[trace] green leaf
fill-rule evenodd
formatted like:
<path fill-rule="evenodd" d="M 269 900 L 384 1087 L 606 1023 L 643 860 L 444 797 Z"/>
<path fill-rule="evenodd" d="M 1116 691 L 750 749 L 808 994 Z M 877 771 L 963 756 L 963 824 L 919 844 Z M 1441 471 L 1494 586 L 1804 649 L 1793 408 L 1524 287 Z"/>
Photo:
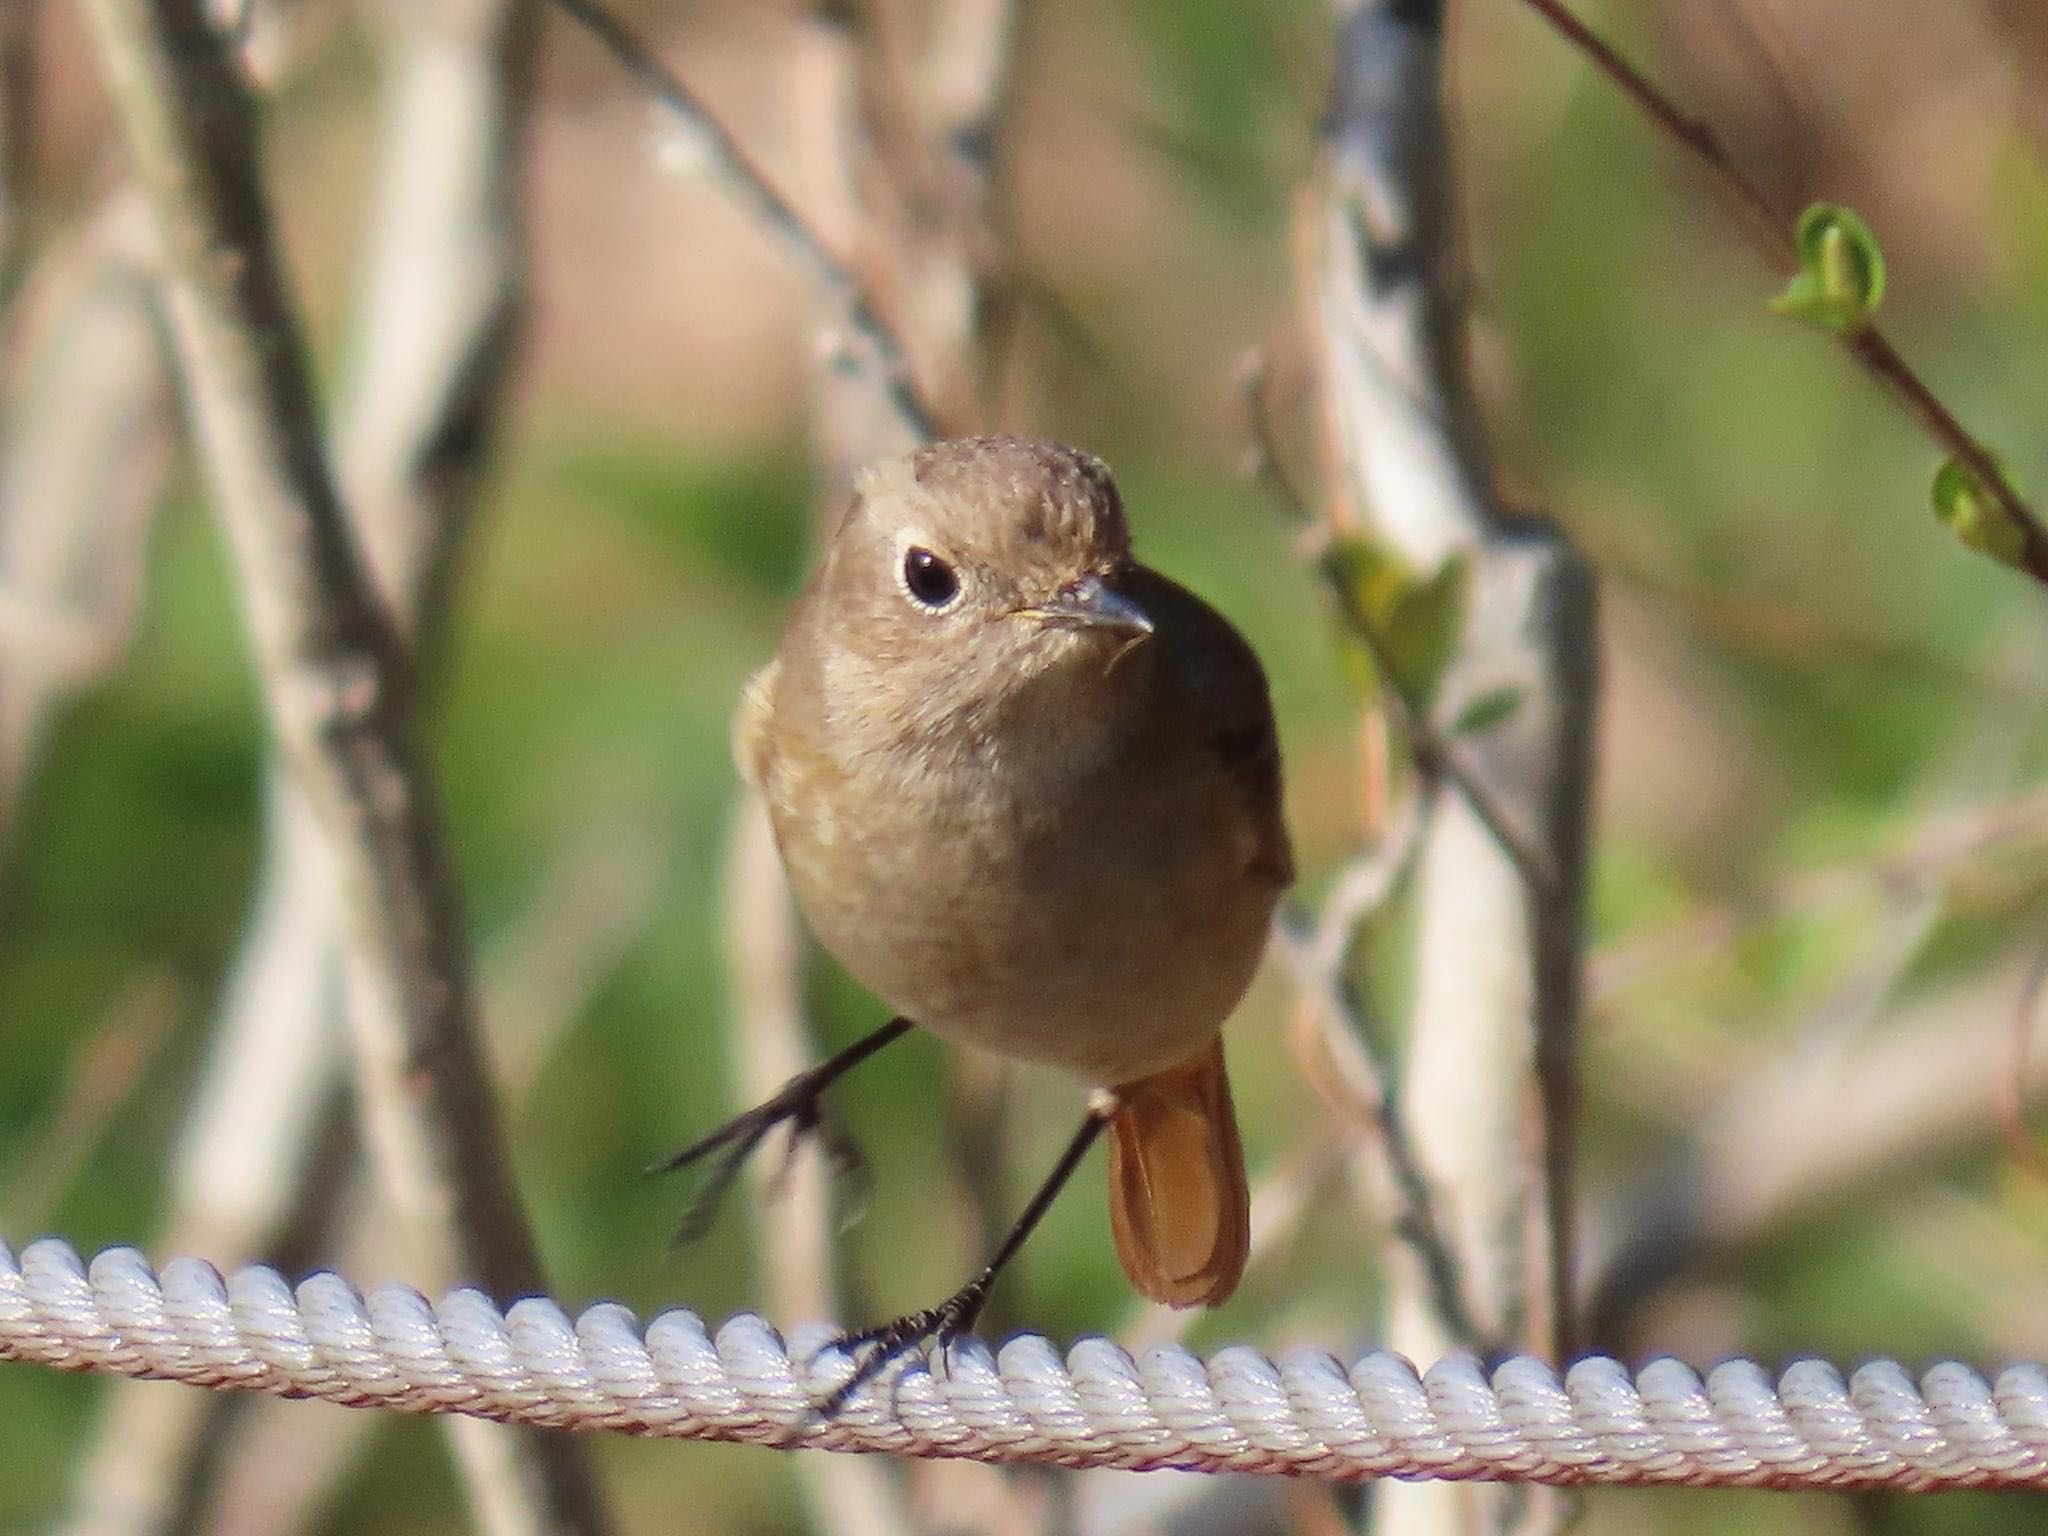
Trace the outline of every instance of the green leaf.
<path fill-rule="evenodd" d="M 1885 286 L 1885 264 L 1879 244 L 1866 222 L 1854 211 L 1838 205 L 1819 203 L 1809 206 L 1801 216 L 1794 237 L 1802 269 L 1769 305 L 1774 311 L 1845 333 L 1865 323 L 1881 302 Z"/>
<path fill-rule="evenodd" d="M 1414 711 L 1426 712 L 1463 634 L 1470 567 L 1465 556 L 1454 555 L 1427 577 L 1419 577 L 1397 551 L 1377 541 L 1352 538 L 1335 541 L 1324 556 L 1323 569 L 1338 598 L 1347 671 L 1362 689 L 1391 686 Z M 1381 676 L 1381 661 L 1390 675 Z"/>
<path fill-rule="evenodd" d="M 2026 530 L 2007 507 L 1966 464 L 1952 457 L 1939 468 L 1933 481 L 1932 498 L 1936 514 L 1960 542 L 2011 567 L 2024 570 L 2027 545 Z"/>
<path fill-rule="evenodd" d="M 1523 702 L 1524 690 L 1516 685 L 1506 685 L 1481 694 L 1467 702 L 1454 718 L 1449 733 L 1458 736 L 1479 734 L 1494 728 L 1513 715 Z"/>
<path fill-rule="evenodd" d="M 1389 621 L 1380 633 L 1394 683 L 1413 709 L 1426 714 L 1463 636 L 1469 583 L 1469 560 L 1463 555 L 1452 555 L 1429 576 L 1406 587 L 1395 600 Z"/>
<path fill-rule="evenodd" d="M 1399 555 L 1381 542 L 1347 536 L 1333 541 L 1323 557 L 1324 572 L 1335 588 L 1348 623 L 1367 622 L 1383 627 L 1400 592 L 1412 583 L 1413 578 Z"/>
<path fill-rule="evenodd" d="M 1356 538 L 1339 538 L 1327 548 L 1320 563 L 1323 574 L 1337 600 L 1339 658 L 1347 679 L 1362 694 L 1371 696 L 1383 685 L 1372 647 L 1361 635 L 1369 627 L 1373 635 L 1379 634 L 1393 593 L 1406 578 L 1392 552 L 1379 545 Z"/>

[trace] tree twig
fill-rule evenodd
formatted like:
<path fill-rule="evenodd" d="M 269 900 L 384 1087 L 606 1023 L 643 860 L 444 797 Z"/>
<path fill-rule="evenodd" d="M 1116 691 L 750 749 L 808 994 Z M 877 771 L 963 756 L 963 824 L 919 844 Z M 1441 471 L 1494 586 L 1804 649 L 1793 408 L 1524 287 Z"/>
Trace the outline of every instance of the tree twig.
<path fill-rule="evenodd" d="M 1799 266 L 1792 218 L 1774 207 L 1759 185 L 1742 170 L 1708 124 L 1680 109 L 1665 93 L 1581 21 L 1561 0 L 1524 0 L 1650 118 L 1660 131 L 1698 159 L 1731 197 L 1747 228 L 1772 264 L 1789 277 Z M 1938 446 L 1959 463 L 1997 500 L 2024 535 L 2023 568 L 2035 581 L 2048 586 L 2048 527 L 2013 484 L 1993 453 L 1968 429 L 1902 357 L 1879 327 L 1866 320 L 1843 332 L 1842 339 L 1853 357 L 1884 387 Z"/>
<path fill-rule="evenodd" d="M 541 1262 L 517 1195 L 475 1022 L 474 991 L 458 890 L 420 750 L 407 650 L 362 565 L 326 461 L 298 316 L 287 291 L 261 183 L 254 111 L 236 61 L 198 0 L 93 0 L 88 7 L 106 79 L 159 224 L 173 339 L 217 513 L 230 541 L 275 732 L 332 850 L 340 884 L 349 1009 L 373 1151 L 431 1269 L 471 1280 L 505 1301 L 540 1288 Z M 549 1525 L 594 1533 L 606 1524 L 581 1461 L 551 1452 L 538 1459 Z"/>
<path fill-rule="evenodd" d="M 705 103 L 660 61 L 632 31 L 595 0 L 551 0 L 592 34 L 671 120 L 691 152 L 734 201 L 782 245 L 808 277 L 834 301 L 861 354 L 856 365 L 873 374 L 876 385 L 914 441 L 927 441 L 942 434 L 921 391 L 908 353 L 852 267 L 828 247 Z"/>
<path fill-rule="evenodd" d="M 734 1001 L 734 1034 L 742 1101 L 753 1103 L 768 1097 L 812 1062 L 811 1036 L 803 1004 L 802 939 L 764 806 L 757 794 L 747 793 L 736 811 L 726 871 L 725 945 Z M 791 1145 L 789 1160 L 780 1169 L 770 1156 L 753 1160 L 759 1218 L 755 1225 L 761 1271 L 775 1316 L 815 1320 L 839 1315 L 833 1248 L 836 1226 L 825 1151 L 813 1138 Z M 918 1530 L 891 1469 L 865 1457 L 809 1459 L 799 1471 L 815 1529 L 844 1536 L 905 1536 Z"/>
<path fill-rule="evenodd" d="M 1428 782 L 1440 778 L 1451 785 L 1510 859 L 1535 900 L 1548 901 L 1559 896 L 1559 877 L 1547 853 L 1532 842 L 1495 795 L 1427 714 L 1413 706 L 1392 680 L 1397 674 L 1385 640 L 1374 621 L 1345 593 L 1341 598 L 1346 612 L 1347 630 L 1369 651 L 1377 675 L 1383 680 L 1379 698 L 1408 739 L 1418 773 Z"/>
<path fill-rule="evenodd" d="M 1241 468 L 1246 477 L 1265 485 L 1285 509 L 1313 536 L 1325 536 L 1330 519 L 1317 509 L 1316 499 L 1307 494 L 1291 473 L 1275 427 L 1272 372 L 1266 347 L 1256 346 L 1248 350 L 1239 361 L 1236 380 L 1247 431 L 1247 445 Z"/>
<path fill-rule="evenodd" d="M 130 980 L 105 1014 L 73 1047 L 52 1106 L 28 1138 L 25 1154 L 9 1160 L 0 1183 L 0 1231 L 45 1230 L 54 1207 L 113 1124 L 137 1084 L 158 1060 L 187 1001 L 176 976 L 164 971 L 148 971 Z"/>
<path fill-rule="evenodd" d="M 1398 1099 L 1398 1067 L 1381 1046 L 1348 970 L 1359 929 L 1365 918 L 1382 907 L 1412 867 L 1428 820 L 1426 790 L 1402 801 L 1378 844 L 1341 874 L 1313 924 L 1305 927 L 1283 914 L 1274 925 L 1280 948 L 1313 1015 L 1316 1048 L 1325 1070 L 1311 1071 L 1310 1078 L 1336 1111 L 1366 1127 L 1386 1171 L 1395 1234 L 1413 1250 L 1429 1285 L 1435 1308 L 1456 1346 L 1483 1352 L 1499 1346 L 1482 1331 L 1467 1295 L 1459 1258 L 1452 1248 Z"/>
<path fill-rule="evenodd" d="M 154 293 L 154 254 L 146 207 L 133 195 L 116 194 L 89 219 L 84 229 L 48 246 L 21 290 L 13 339 L 19 355 L 0 424 L 0 850 L 4 848 L 55 705 L 113 664 L 122 655 L 140 599 L 150 525 L 172 457 L 172 398 L 162 358 Z"/>
<path fill-rule="evenodd" d="M 867 157 L 876 174 L 862 178 L 857 199 L 878 275 L 913 353 L 931 380 L 940 419 L 951 430 L 989 430 L 1000 424 L 997 383 L 1016 293 L 1005 134 L 1014 111 L 1024 7 L 1019 0 L 958 0 L 924 13 L 916 50 L 906 40 L 912 8 L 883 6 L 871 10 L 859 27 L 866 96 L 884 100 L 894 155 Z M 858 124 L 842 125 L 851 149 L 861 136 Z"/>

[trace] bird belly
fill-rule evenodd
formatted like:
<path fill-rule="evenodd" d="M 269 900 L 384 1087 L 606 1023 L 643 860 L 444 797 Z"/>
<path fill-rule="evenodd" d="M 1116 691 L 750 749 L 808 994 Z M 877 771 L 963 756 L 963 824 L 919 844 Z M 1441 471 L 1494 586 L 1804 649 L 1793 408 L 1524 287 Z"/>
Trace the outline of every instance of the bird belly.
<path fill-rule="evenodd" d="M 1039 965 L 1002 976 L 990 975 L 921 1016 L 913 1008 L 904 1011 L 947 1039 L 1013 1058 L 1062 1068 L 1094 1086 L 1132 1082 L 1185 1061 L 1215 1036 L 1249 985 L 1261 947 L 1242 944 L 1234 956 L 1186 953 L 1173 973 L 1128 980 L 1095 979 L 1082 983 L 1048 981 L 1060 956 L 1047 952 Z"/>
<path fill-rule="evenodd" d="M 854 977 L 896 1011 L 949 1040 L 1064 1069 L 1093 1084 L 1120 1084 L 1182 1062 L 1212 1038 L 1246 991 L 1264 949 L 1277 888 L 1245 877 L 1227 838 L 1205 838 L 1199 818 L 1156 816 L 1092 817 L 1083 801 L 1068 801 L 1064 815 L 1036 806 L 944 805 L 908 796 L 854 818 L 820 818 L 815 800 L 801 814 L 777 818 L 784 859 L 799 904 L 817 936 Z"/>

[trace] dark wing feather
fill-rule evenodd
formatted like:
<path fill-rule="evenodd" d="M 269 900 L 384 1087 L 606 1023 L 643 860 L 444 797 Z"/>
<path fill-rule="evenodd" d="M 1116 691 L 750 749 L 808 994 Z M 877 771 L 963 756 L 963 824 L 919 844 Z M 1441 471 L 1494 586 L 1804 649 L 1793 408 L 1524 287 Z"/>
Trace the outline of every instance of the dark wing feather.
<path fill-rule="evenodd" d="M 1238 798 L 1258 837 L 1251 869 L 1281 887 L 1293 884 L 1294 865 L 1283 813 L 1281 755 L 1265 674 L 1253 650 L 1230 622 L 1195 594 L 1153 571 L 1140 566 L 1129 581 L 1130 594 L 1153 619 L 1161 639 L 1170 639 L 1170 681 L 1201 750 L 1210 755 Z"/>

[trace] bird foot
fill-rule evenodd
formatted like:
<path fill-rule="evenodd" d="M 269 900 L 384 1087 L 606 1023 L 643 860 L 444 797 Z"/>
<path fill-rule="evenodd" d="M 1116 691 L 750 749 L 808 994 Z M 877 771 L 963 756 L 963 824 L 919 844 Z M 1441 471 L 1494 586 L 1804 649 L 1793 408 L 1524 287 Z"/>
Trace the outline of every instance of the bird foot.
<path fill-rule="evenodd" d="M 790 1149 L 773 1183 L 786 1182 L 797 1144 L 807 1136 L 816 1135 L 836 1173 L 864 1188 L 868 1164 L 850 1135 L 826 1114 L 822 1093 L 842 1075 L 915 1027 L 908 1019 L 897 1017 L 821 1062 L 787 1081 L 773 1096 L 647 1170 L 655 1175 L 688 1167 L 715 1153 L 719 1157 L 679 1225 L 675 1241 L 679 1247 L 695 1241 L 710 1227 L 718 1208 L 749 1159 L 775 1127 L 787 1123 L 791 1128 Z"/>
<path fill-rule="evenodd" d="M 673 1239 L 679 1248 L 696 1242 L 710 1229 L 723 1202 L 749 1160 L 778 1126 L 788 1125 L 790 1133 L 786 1151 L 769 1187 L 778 1193 L 787 1183 L 801 1142 L 815 1136 L 837 1177 L 857 1186 L 866 1185 L 868 1168 L 867 1160 L 848 1130 L 825 1110 L 822 1085 L 806 1074 L 793 1079 L 767 1101 L 737 1116 L 688 1147 L 655 1165 L 649 1172 L 664 1173 L 689 1168 L 716 1154 L 716 1159 L 680 1221 Z"/>
<path fill-rule="evenodd" d="M 979 1278 L 935 1307 L 924 1309 L 836 1340 L 832 1346 L 860 1359 L 855 1371 L 820 1404 L 820 1411 L 828 1417 L 834 1414 L 861 1388 L 876 1379 L 896 1357 L 934 1338 L 943 1352 L 973 1327 L 986 1300 L 989 1286 Z"/>

